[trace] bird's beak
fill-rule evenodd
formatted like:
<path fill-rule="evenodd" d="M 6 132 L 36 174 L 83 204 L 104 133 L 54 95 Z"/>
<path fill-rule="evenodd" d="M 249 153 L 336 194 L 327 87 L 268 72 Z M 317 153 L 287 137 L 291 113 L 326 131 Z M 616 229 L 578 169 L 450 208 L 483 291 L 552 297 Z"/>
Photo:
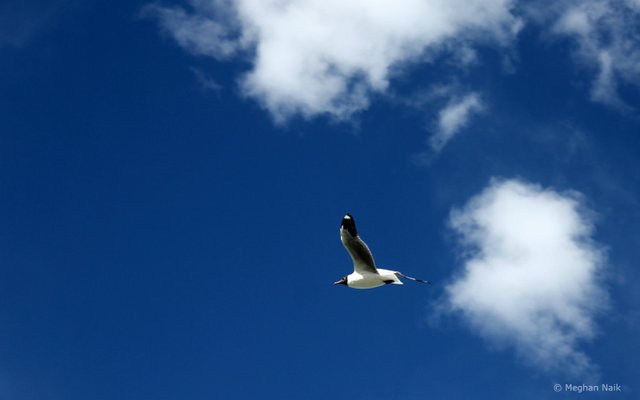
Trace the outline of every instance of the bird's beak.
<path fill-rule="evenodd" d="M 334 285 L 345 284 L 345 285 L 347 284 L 347 280 L 346 278 L 342 278 L 341 280 L 334 282 L 333 286 Z"/>

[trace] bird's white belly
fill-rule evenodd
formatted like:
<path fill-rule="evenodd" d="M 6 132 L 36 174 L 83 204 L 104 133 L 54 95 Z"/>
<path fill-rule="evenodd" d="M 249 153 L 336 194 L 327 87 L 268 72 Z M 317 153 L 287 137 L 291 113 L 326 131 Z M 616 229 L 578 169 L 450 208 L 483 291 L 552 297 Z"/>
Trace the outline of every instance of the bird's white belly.
<path fill-rule="evenodd" d="M 385 284 L 383 277 L 378 274 L 359 274 L 354 272 L 348 276 L 348 286 L 352 288 L 361 289 L 366 289 L 373 288 L 381 286 Z"/>

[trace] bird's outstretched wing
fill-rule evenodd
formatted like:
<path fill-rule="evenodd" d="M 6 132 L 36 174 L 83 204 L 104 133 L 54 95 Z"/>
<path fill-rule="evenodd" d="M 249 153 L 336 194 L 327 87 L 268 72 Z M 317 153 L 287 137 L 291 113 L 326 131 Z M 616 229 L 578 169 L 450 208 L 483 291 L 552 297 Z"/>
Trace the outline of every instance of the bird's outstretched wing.
<path fill-rule="evenodd" d="M 343 219 L 340 230 L 341 240 L 343 244 L 349 253 L 354 263 L 354 271 L 361 274 L 378 274 L 372 254 L 365 242 L 359 237 L 356 228 L 354 219 L 350 214 L 346 214 Z"/>
<path fill-rule="evenodd" d="M 427 284 L 431 284 L 431 282 L 427 280 L 420 279 L 405 275 L 399 272 L 396 272 L 396 275 L 400 277 L 404 278 L 418 282 Z"/>

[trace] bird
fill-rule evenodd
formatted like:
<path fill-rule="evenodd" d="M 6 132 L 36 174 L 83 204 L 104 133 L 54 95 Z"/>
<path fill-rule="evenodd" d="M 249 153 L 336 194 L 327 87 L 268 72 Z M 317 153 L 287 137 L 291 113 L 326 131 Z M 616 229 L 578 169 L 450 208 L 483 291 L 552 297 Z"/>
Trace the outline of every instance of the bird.
<path fill-rule="evenodd" d="M 358 234 L 353 216 L 348 213 L 343 217 L 340 229 L 340 233 L 341 241 L 353 260 L 354 268 L 354 272 L 342 278 L 338 281 L 334 282 L 334 285 L 345 285 L 351 288 L 360 289 L 370 289 L 389 284 L 400 285 L 404 285 L 400 278 L 405 278 L 414 281 L 422 283 L 430 284 L 430 282 L 405 275 L 398 271 L 378 268 L 375 263 L 371 252 L 366 244 Z"/>

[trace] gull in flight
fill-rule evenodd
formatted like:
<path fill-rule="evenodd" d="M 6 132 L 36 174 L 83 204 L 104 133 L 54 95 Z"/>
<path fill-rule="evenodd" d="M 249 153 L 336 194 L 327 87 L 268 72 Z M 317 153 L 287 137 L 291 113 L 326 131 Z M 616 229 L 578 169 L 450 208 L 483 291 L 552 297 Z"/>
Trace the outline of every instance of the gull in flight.
<path fill-rule="evenodd" d="M 403 285 L 400 277 L 423 283 L 429 283 L 431 282 L 404 275 L 398 271 L 389 270 L 376 267 L 372 254 L 365 242 L 360 238 L 356 229 L 354 218 L 350 214 L 346 214 L 343 218 L 341 225 L 340 232 L 341 240 L 351 257 L 354 264 L 354 272 L 346 276 L 334 283 L 334 285 L 343 284 L 351 288 L 364 289 L 368 289 L 378 287 L 387 284 Z"/>

